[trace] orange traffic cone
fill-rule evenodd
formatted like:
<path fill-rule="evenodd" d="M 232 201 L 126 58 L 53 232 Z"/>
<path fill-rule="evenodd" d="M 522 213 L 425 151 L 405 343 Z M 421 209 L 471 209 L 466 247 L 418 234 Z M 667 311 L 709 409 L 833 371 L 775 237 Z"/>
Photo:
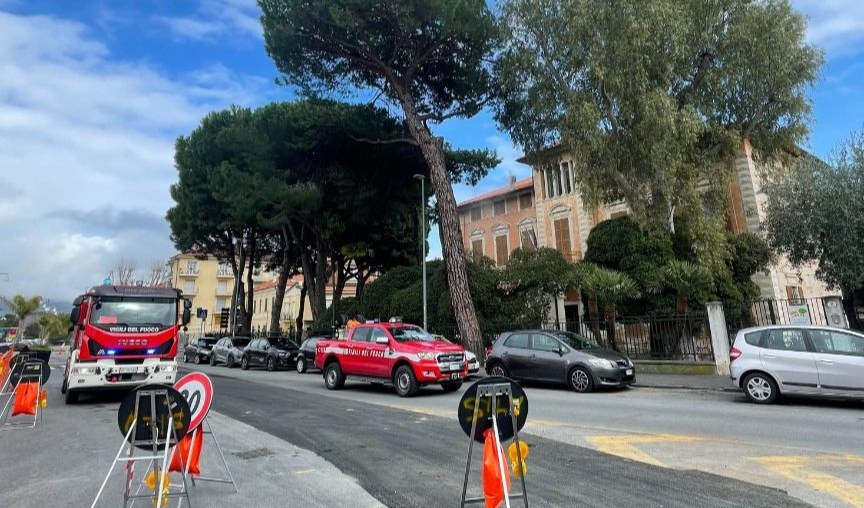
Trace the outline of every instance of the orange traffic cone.
<path fill-rule="evenodd" d="M 484 434 L 484 439 L 483 462 L 481 473 L 486 508 L 497 508 L 503 501 L 505 497 L 504 490 L 502 485 L 501 470 L 498 460 L 498 451 L 496 451 L 496 440 L 492 429 L 487 429 Z M 509 470 L 506 464 L 504 464 L 504 471 L 507 491 L 508 493 L 511 487 Z M 501 450 L 501 459 L 507 461 L 503 457 L 503 450 Z"/>

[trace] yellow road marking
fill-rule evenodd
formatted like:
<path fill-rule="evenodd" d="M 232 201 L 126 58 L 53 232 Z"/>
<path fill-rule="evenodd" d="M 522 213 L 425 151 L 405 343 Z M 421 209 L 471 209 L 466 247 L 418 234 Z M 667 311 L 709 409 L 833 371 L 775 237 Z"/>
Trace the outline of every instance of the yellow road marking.
<path fill-rule="evenodd" d="M 590 436 L 585 439 L 601 452 L 657 466 L 665 466 L 662 462 L 642 451 L 633 445 L 640 444 L 696 442 L 705 440 L 699 437 L 675 434 L 647 434 L 642 435 L 602 436 Z"/>
<path fill-rule="evenodd" d="M 303 470 L 299 470 L 295 471 L 295 474 L 300 475 L 302 475 L 312 473 L 316 471 L 313 469 L 305 469 Z"/>
<path fill-rule="evenodd" d="M 802 482 L 815 489 L 842 500 L 855 507 L 864 508 L 864 488 L 853 484 L 835 476 L 820 472 L 807 467 L 813 462 L 828 460 L 836 461 L 843 458 L 857 462 L 863 459 L 859 456 L 835 456 L 828 457 L 786 456 L 776 456 L 756 457 L 750 459 L 763 465 L 771 471 L 798 482 Z"/>

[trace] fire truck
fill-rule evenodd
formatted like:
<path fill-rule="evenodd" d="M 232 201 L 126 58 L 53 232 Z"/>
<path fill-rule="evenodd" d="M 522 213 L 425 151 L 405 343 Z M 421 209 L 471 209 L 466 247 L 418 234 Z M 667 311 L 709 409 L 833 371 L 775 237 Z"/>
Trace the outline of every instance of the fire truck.
<path fill-rule="evenodd" d="M 75 403 L 81 393 L 93 391 L 130 388 L 149 383 L 173 384 L 177 373 L 177 363 L 175 359 L 178 349 L 180 331 L 185 329 L 190 319 L 191 301 L 182 298 L 180 290 L 169 288 L 103 285 L 94 287 L 74 300 L 70 318 L 72 325 L 71 351 L 65 367 L 62 389 L 67 404 Z"/>
<path fill-rule="evenodd" d="M 351 329 L 344 340 L 321 340 L 316 345 L 315 365 L 322 369 L 326 388 L 332 390 L 341 389 L 347 377 L 373 383 L 392 384 L 400 397 L 414 396 L 422 385 L 438 384 L 447 392 L 458 390 L 467 374 L 466 353 L 461 346 L 440 341 L 420 327 L 397 322 L 360 324 Z"/>

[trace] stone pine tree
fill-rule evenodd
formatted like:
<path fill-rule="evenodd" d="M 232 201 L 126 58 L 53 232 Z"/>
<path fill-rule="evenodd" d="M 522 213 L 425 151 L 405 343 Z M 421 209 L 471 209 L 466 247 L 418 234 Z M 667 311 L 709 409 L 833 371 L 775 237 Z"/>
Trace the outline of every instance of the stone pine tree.
<path fill-rule="evenodd" d="M 437 199 L 437 212 L 448 285 L 459 328 L 467 346 L 477 354 L 482 349 L 481 334 L 467 280 L 461 233 L 454 197 L 446 169 L 445 143 L 431 132 L 429 125 L 454 117 L 469 117 L 477 113 L 488 99 L 490 75 L 488 62 L 495 47 L 497 30 L 494 16 L 484 0 L 426 0 L 381 2 L 376 0 L 259 0 L 267 50 L 287 83 L 314 90 L 367 89 L 401 107 L 410 135 L 400 139 L 368 140 L 373 143 L 404 142 L 418 146 L 428 167 L 428 174 Z"/>
<path fill-rule="evenodd" d="M 577 181 L 587 207 L 625 197 L 639 223 L 675 233 L 676 219 L 685 216 L 713 229 L 701 237 L 707 241 L 722 239 L 723 218 L 706 216 L 702 210 L 706 181 L 718 192 L 724 192 L 731 176 L 728 161 L 741 147 L 742 139 L 749 139 L 760 157 L 769 158 L 804 138 L 810 113 L 807 89 L 817 80 L 823 54 L 805 41 L 805 19 L 784 0 L 753 1 L 749 0 L 627 0 L 600 2 L 593 0 L 503 0 L 504 42 L 496 68 L 501 100 L 496 102 L 496 118 L 529 154 L 558 143 L 572 152 Z M 721 249 L 695 245 L 708 255 Z"/>

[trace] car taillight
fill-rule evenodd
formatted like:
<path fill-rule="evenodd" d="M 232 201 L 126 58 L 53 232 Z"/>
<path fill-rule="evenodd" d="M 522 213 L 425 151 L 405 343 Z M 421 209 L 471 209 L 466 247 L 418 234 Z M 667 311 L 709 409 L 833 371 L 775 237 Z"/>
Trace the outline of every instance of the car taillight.
<path fill-rule="evenodd" d="M 734 361 L 735 360 L 741 356 L 742 352 L 733 346 L 730 351 L 730 362 Z"/>

